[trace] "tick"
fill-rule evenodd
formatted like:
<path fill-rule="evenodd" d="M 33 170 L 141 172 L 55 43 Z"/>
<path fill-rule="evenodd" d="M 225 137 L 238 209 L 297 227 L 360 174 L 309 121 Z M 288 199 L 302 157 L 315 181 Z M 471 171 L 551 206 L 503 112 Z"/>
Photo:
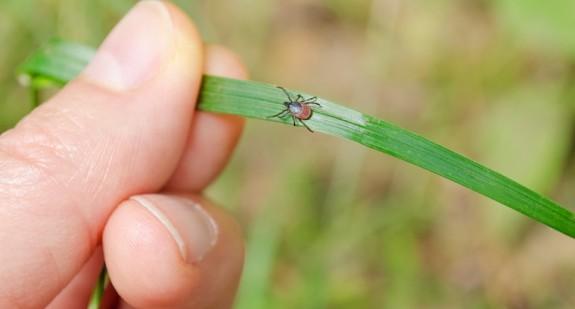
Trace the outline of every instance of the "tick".
<path fill-rule="evenodd" d="M 298 121 L 308 130 L 313 133 L 313 131 L 308 127 L 304 121 L 310 119 L 313 114 L 312 104 L 316 106 L 321 107 L 321 105 L 315 101 L 317 101 L 317 97 L 313 97 L 306 99 L 299 93 L 294 100 L 293 98 L 287 90 L 282 87 L 278 86 L 277 88 L 281 89 L 286 95 L 289 101 L 283 102 L 285 107 L 282 111 L 267 118 L 281 118 L 287 115 L 291 116 L 294 126 L 296 126 L 296 121 Z"/>

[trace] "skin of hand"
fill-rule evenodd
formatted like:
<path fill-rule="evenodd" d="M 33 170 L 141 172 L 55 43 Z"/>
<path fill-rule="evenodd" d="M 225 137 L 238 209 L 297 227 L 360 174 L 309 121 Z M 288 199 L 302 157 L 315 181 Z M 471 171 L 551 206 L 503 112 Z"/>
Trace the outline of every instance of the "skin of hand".
<path fill-rule="evenodd" d="M 244 253 L 243 242 L 238 224 L 228 214 L 201 197 L 202 190 L 212 182 L 224 167 L 239 138 L 243 125 L 242 118 L 194 111 L 202 73 L 246 79 L 246 71 L 235 55 L 222 47 L 212 46 L 204 47 L 195 28 L 187 16 L 174 6 L 166 2 L 148 0 L 139 2 L 114 29 L 104 42 L 91 63 L 78 78 L 0 137 L 0 308 L 85 308 L 99 272 L 105 260 L 113 287 L 119 296 L 115 308 L 231 308 L 241 273 Z"/>

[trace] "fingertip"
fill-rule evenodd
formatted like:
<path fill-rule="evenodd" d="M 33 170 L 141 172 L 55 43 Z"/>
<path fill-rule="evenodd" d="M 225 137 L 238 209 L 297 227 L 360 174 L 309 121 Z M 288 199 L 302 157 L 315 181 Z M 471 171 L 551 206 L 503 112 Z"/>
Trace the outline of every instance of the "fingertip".
<path fill-rule="evenodd" d="M 202 190 L 216 178 L 225 167 L 240 138 L 245 122 L 244 118 L 233 115 L 218 114 L 198 111 L 194 116 L 191 131 L 184 154 L 166 189 L 178 191 L 197 192 Z M 204 69 L 207 74 L 216 75 L 239 79 L 244 79 L 248 77 L 247 70 L 237 54 L 222 46 L 216 45 L 208 45 L 205 49 L 205 56 Z"/>
<path fill-rule="evenodd" d="M 169 13 L 172 21 L 176 30 L 176 41 L 175 39 L 176 48 L 179 52 L 175 54 L 172 60 L 178 63 L 174 65 L 180 69 L 180 74 L 192 74 L 192 78 L 198 78 L 199 82 L 202 75 L 203 63 L 205 63 L 205 56 L 203 40 L 197 28 L 189 16 L 174 4 L 168 1 L 161 1 Z"/>
<path fill-rule="evenodd" d="M 227 48 L 220 45 L 212 44 L 206 46 L 205 53 L 204 71 L 208 74 L 213 75 L 244 80 L 248 78 L 249 74 L 239 55 Z M 217 115 L 222 119 L 237 127 L 241 131 L 245 122 L 245 119 L 241 117 L 233 115 Z"/>
<path fill-rule="evenodd" d="M 231 304 L 236 291 L 243 264 L 243 244 L 238 224 L 222 210 L 211 206 L 201 198 L 154 194 L 136 196 L 125 202 L 114 212 L 104 231 L 104 250 L 106 262 L 112 283 L 120 296 L 130 305 L 136 307 L 168 307 L 191 306 L 197 308 L 226 308 Z"/>
<path fill-rule="evenodd" d="M 206 46 L 205 53 L 204 71 L 208 74 L 213 75 L 244 80 L 248 78 L 249 74 L 247 69 L 244 65 L 239 55 L 227 48 L 220 45 L 212 44 Z M 241 117 L 233 115 L 217 115 L 221 120 L 225 121 L 234 128 L 238 138 L 245 123 L 245 119 Z M 209 114 L 213 116 L 217 114 Z"/>
<path fill-rule="evenodd" d="M 205 54 L 204 70 L 207 74 L 244 80 L 248 78 L 249 74 L 247 69 L 244 65 L 239 55 L 227 48 L 216 44 L 206 45 Z M 245 119 L 241 117 L 233 115 L 223 115 L 210 113 L 210 114 L 218 117 L 233 127 L 229 129 L 235 129 L 238 139 L 245 122 Z"/>
<path fill-rule="evenodd" d="M 122 299 L 135 307 L 151 307 L 174 306 L 183 301 L 197 283 L 198 275 L 195 269 L 183 261 L 179 253 L 179 249 L 169 233 L 150 212 L 133 200 L 127 200 L 111 216 L 105 228 L 103 238 L 103 244 L 106 263 L 112 284 Z"/>
<path fill-rule="evenodd" d="M 248 72 L 238 55 L 229 49 L 220 45 L 207 45 L 205 49 L 205 55 L 204 71 L 208 74 L 233 78 L 240 79 L 248 79 Z"/>
<path fill-rule="evenodd" d="M 177 168 L 166 187 L 169 190 L 183 192 L 199 192 L 206 187 L 217 178 L 226 165 L 241 136 L 244 125 L 244 119 L 236 116 L 216 114 L 205 112 L 197 112 L 192 123 L 192 128 L 186 149 L 182 158 Z"/>

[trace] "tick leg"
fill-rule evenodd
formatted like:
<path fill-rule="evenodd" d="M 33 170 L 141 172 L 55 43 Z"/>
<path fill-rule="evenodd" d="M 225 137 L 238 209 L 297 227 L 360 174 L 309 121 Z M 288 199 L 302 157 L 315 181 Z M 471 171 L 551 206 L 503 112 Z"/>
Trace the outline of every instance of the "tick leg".
<path fill-rule="evenodd" d="M 305 123 L 303 120 L 299 119 L 298 119 L 301 124 L 305 127 L 306 127 L 306 129 L 312 133 L 315 132 L 309 128 Z"/>
<path fill-rule="evenodd" d="M 274 115 L 266 117 L 268 118 L 272 118 L 284 116 L 283 115 L 281 115 L 285 113 L 289 111 L 286 109 L 285 109 L 280 112 Z"/>
<path fill-rule="evenodd" d="M 302 103 L 304 103 L 310 105 L 315 105 L 321 107 L 321 105 L 320 104 L 316 102 L 318 98 L 314 96 L 314 97 L 309 98 L 303 101 Z"/>
<path fill-rule="evenodd" d="M 296 126 L 296 117 L 292 115 L 293 126 Z"/>
<path fill-rule="evenodd" d="M 280 86 L 277 86 L 277 88 L 281 89 L 286 95 L 290 101 L 291 102 L 293 102 L 293 100 L 291 96 L 288 91 L 284 88 Z"/>
<path fill-rule="evenodd" d="M 296 102 L 305 102 L 305 100 L 301 94 L 298 94 L 296 98 Z"/>

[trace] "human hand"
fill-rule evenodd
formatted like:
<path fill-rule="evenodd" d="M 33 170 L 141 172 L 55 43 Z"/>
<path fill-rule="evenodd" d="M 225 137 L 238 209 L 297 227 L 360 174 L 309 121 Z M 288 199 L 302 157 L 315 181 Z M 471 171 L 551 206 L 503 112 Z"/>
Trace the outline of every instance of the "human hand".
<path fill-rule="evenodd" d="M 243 262 L 243 245 L 238 225 L 220 209 L 201 198 L 200 193 L 223 169 L 244 125 L 241 118 L 195 111 L 195 104 L 204 67 L 207 73 L 245 79 L 245 70 L 234 55 L 219 46 L 204 48 L 194 27 L 185 15 L 171 4 L 157 1 L 140 1 L 110 34 L 87 69 L 53 98 L 32 112 L 13 129 L 0 136 L 0 296 L 0 308 L 85 308 L 104 259 L 112 283 L 121 298 L 120 307 L 221 308 L 230 307 L 237 287 Z"/>

